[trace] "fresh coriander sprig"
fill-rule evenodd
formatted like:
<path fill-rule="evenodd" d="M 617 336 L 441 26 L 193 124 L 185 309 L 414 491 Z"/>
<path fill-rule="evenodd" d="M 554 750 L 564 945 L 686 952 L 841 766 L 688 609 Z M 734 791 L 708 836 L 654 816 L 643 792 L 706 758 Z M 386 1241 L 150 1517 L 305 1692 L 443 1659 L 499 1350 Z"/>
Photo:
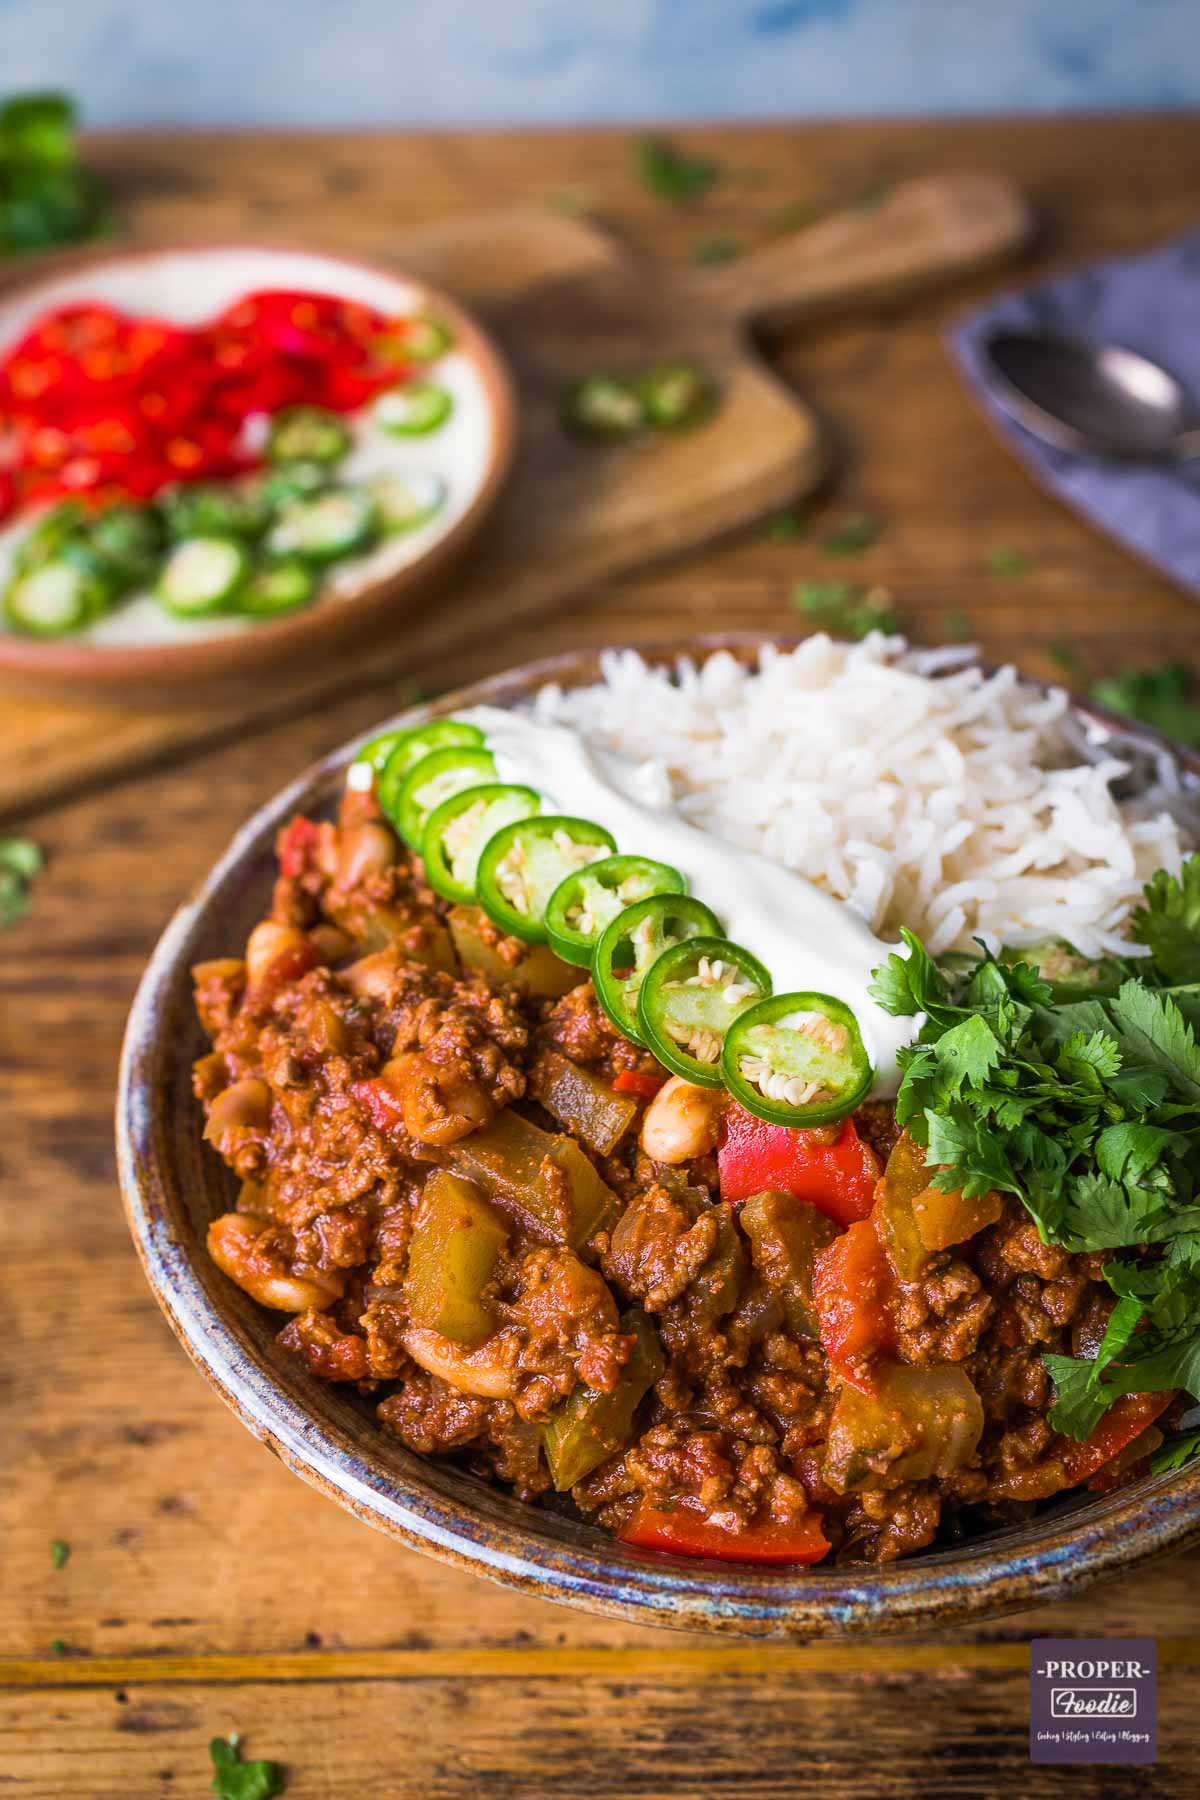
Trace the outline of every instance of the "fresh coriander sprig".
<path fill-rule="evenodd" d="M 226 1738 L 216 1737 L 210 1741 L 209 1749 L 214 1771 L 211 1787 L 218 1800 L 272 1800 L 284 1791 L 284 1771 L 278 1763 L 266 1760 L 246 1761 L 242 1760 L 239 1735 L 235 1733 Z"/>
<path fill-rule="evenodd" d="M 916 1043 L 901 1052 L 897 1120 L 925 1147 L 935 1187 L 974 1196 L 996 1189 L 1019 1197 L 1047 1242 L 1105 1255 L 1104 1275 L 1118 1298 L 1096 1358 L 1045 1357 L 1058 1394 L 1049 1422 L 1059 1431 L 1083 1440 L 1121 1394 L 1185 1389 L 1200 1398 L 1200 1049 L 1200 858 L 1190 858 L 1177 879 L 1161 872 L 1148 885 L 1132 931 L 1150 954 L 1090 964 L 1063 945 L 1045 946 L 1016 961 L 982 951 L 966 969 L 947 976 L 912 932 L 903 933 L 907 954 L 893 953 L 875 973 L 872 996 L 893 1015 L 926 1015 Z"/>

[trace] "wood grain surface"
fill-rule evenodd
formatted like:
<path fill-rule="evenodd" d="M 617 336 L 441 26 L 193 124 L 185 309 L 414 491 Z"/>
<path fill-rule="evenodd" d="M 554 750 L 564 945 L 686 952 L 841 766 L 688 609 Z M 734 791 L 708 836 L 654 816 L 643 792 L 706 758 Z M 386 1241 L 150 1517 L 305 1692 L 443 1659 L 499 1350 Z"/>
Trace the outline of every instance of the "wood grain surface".
<path fill-rule="evenodd" d="M 460 1800 L 495 1797 L 881 1796 L 1193 1796 L 1200 1787 L 1198 1557 L 955 1640 L 869 1647 L 733 1646 L 614 1625 L 512 1595 L 396 1550 L 305 1489 L 241 1430 L 189 1367 L 146 1291 L 123 1227 L 113 1171 L 110 1107 L 122 1022 L 143 961 L 169 912 L 255 806 L 308 761 L 389 710 L 399 683 L 393 678 L 29 819 L 50 860 L 27 919 L 0 938 L 0 1270 L 4 1270 L 0 1501 L 0 1790 L 37 1800 L 152 1800 L 207 1792 L 209 1736 L 238 1729 L 249 1753 L 289 1765 L 288 1800 Z M 826 321 L 776 347 L 776 368 L 811 398 L 837 447 L 835 477 L 794 542 L 746 535 L 694 559 L 598 586 L 545 620 L 508 622 L 500 593 L 491 627 L 466 645 L 413 654 L 403 679 L 439 687 L 573 644 L 660 638 L 691 628 L 791 628 L 796 581 L 886 583 L 914 636 L 933 643 L 964 618 L 989 653 L 1053 674 L 1052 645 L 1067 643 L 1090 673 L 1173 656 L 1200 670 L 1200 613 L 1036 491 L 979 423 L 950 373 L 939 338 L 957 309 L 990 285 L 979 281 L 953 297 Z M 667 208 L 630 181 L 628 138 L 618 134 L 240 139 L 208 136 L 103 140 L 96 152 L 139 236 L 265 226 L 377 250 L 389 234 L 490 208 L 586 201 L 642 250 L 688 262 L 698 239 L 720 235 L 767 243 L 784 208 L 841 206 L 877 184 L 953 165 L 1004 170 L 1033 192 L 1045 224 L 1039 267 L 1140 246 L 1192 222 L 1200 121 L 1152 119 L 1059 124 L 848 126 L 687 133 L 723 162 L 726 178 L 699 207 Z M 1159 1766 L 1153 1771 L 1032 1769 L 1027 1761 L 1026 1646 L 1050 1632 L 1155 1635 L 1163 1662 Z M 835 559 L 820 540 L 849 511 L 875 514 L 887 529 L 860 557 Z M 1020 580 L 987 573 L 987 553 L 1005 546 L 1031 559 Z M 53 1538 L 72 1546 L 64 1569 L 51 1566 Z"/>

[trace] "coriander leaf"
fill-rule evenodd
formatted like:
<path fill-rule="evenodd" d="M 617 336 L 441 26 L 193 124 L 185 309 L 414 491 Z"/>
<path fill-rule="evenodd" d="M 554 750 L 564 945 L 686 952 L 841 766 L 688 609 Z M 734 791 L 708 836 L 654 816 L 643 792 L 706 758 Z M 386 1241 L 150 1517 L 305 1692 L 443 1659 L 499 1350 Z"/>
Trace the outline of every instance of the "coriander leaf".
<path fill-rule="evenodd" d="M 1150 1468 L 1154 1475 L 1178 1469 L 1193 1457 L 1200 1453 L 1200 1432 L 1194 1432 L 1188 1435 L 1167 1440 L 1151 1458 Z"/>
<path fill-rule="evenodd" d="M 940 1112 L 926 1111 L 926 1123 L 928 1128 L 927 1161 L 937 1166 L 931 1184 L 945 1191 L 961 1189 L 967 1198 L 979 1197 L 997 1189 L 1003 1192 L 1021 1193 L 1021 1185 L 1007 1156 L 1002 1138 L 961 1103 Z"/>
<path fill-rule="evenodd" d="M 1095 1154 L 1100 1171 L 1114 1180 L 1142 1184 L 1149 1173 L 1158 1167 L 1167 1153 L 1181 1153 L 1186 1147 L 1186 1140 L 1182 1134 L 1142 1122 L 1128 1121 L 1105 1128 L 1096 1139 Z"/>
<path fill-rule="evenodd" d="M 871 546 L 882 534 L 885 528 L 883 521 L 864 513 L 850 514 L 821 540 L 821 547 L 827 554 L 840 555 L 855 554 Z"/>
<path fill-rule="evenodd" d="M 70 1544 L 63 1539 L 53 1539 L 50 1544 L 50 1555 L 52 1567 L 56 1570 L 62 1570 L 67 1564 L 70 1554 Z"/>
<path fill-rule="evenodd" d="M 874 631 L 895 632 L 901 627 L 887 590 L 879 587 L 866 590 L 854 584 L 838 582 L 820 583 L 798 583 L 792 590 L 791 603 L 795 609 L 808 615 L 818 627 L 837 635 L 860 641 Z"/>
<path fill-rule="evenodd" d="M 1200 1398 L 1200 1333 L 1170 1343 L 1110 1372 L 1109 1390 L 1116 1393 L 1137 1392 L 1159 1392 L 1169 1389 L 1184 1388 L 1195 1397 Z"/>
<path fill-rule="evenodd" d="M 1186 666 L 1179 663 L 1170 663 L 1147 669 L 1126 669 L 1095 683 L 1091 689 L 1092 697 L 1111 710 L 1128 715 L 1190 747 L 1200 746 L 1200 708 L 1190 701 L 1191 675 Z"/>
<path fill-rule="evenodd" d="M 1132 1340 L 1145 1315 L 1145 1307 L 1141 1300 L 1133 1296 L 1126 1296 L 1119 1299 L 1110 1316 L 1096 1358 L 1097 1375 L 1113 1361 L 1121 1356 Z"/>
<path fill-rule="evenodd" d="M 1135 1187 L 1128 1187 L 1095 1170 L 1088 1170 L 1069 1181 L 1068 1200 L 1062 1223 L 1062 1241 L 1075 1252 L 1127 1248 L 1167 1241 L 1177 1232 L 1200 1227 L 1200 1213 L 1194 1209 L 1172 1214 L 1164 1208 L 1162 1194 Z"/>
<path fill-rule="evenodd" d="M 697 198 L 707 192 L 720 177 L 719 165 L 712 158 L 687 153 L 668 140 L 660 137 L 647 137 L 638 140 L 634 147 L 635 170 L 642 184 L 659 197 L 675 203 L 684 203 Z"/>
<path fill-rule="evenodd" d="M 242 1760 L 238 1738 L 234 1735 L 230 1739 L 215 1738 L 210 1741 L 209 1752 L 215 1771 L 211 1785 L 212 1791 L 221 1800 L 272 1800 L 284 1790 L 284 1773 L 281 1765 L 272 1761 L 260 1760 L 248 1762 Z"/>
<path fill-rule="evenodd" d="M 765 540 L 775 543 L 788 543 L 796 541 L 804 534 L 805 520 L 794 508 L 777 514 L 764 525 L 762 535 Z"/>
<path fill-rule="evenodd" d="M 936 1052 L 940 1071 L 946 1079 L 947 1091 L 957 1098 L 965 1082 L 976 1089 L 984 1086 L 1001 1053 L 1002 1047 L 993 1030 L 980 1014 L 974 1014 L 945 1032 L 937 1041 Z"/>
<path fill-rule="evenodd" d="M 44 864 L 44 858 L 39 846 L 29 838 L 15 837 L 0 838 L 0 866 L 9 870 L 25 882 L 32 880 L 41 870 Z"/>
<path fill-rule="evenodd" d="M 1154 992 L 1132 978 L 1123 984 L 1110 1006 L 1119 1030 L 1123 1052 L 1131 1052 L 1135 1059 L 1161 1069 L 1176 1093 L 1189 1100 L 1200 1100 L 1200 1054 L 1191 1028 L 1169 996 Z"/>
<path fill-rule="evenodd" d="M 721 265 L 737 258 L 741 253 L 741 246 L 736 239 L 726 237 L 710 237 L 697 242 L 693 249 L 692 261 L 699 266 Z"/>
<path fill-rule="evenodd" d="M 1066 1075 L 1110 1079 L 1119 1072 L 1122 1060 L 1120 1047 L 1107 1031 L 1097 1030 L 1086 1036 L 1082 1031 L 1073 1033 L 1061 1046 L 1058 1059 L 1060 1068 Z"/>
<path fill-rule="evenodd" d="M 1033 565 L 1031 557 L 1004 545 L 991 550 L 986 557 L 986 568 L 989 573 L 1001 577 L 1019 577 L 1029 572 Z"/>
<path fill-rule="evenodd" d="M 970 618 L 962 609 L 954 608 L 945 613 L 943 630 L 948 642 L 961 643 L 968 642 L 972 634 Z"/>
<path fill-rule="evenodd" d="M 1090 1360 L 1046 1353 L 1041 1359 L 1056 1387 L 1056 1399 L 1047 1416 L 1052 1429 L 1081 1442 L 1088 1438 L 1111 1403 L 1111 1396 L 1096 1387 L 1096 1365 Z"/>
<path fill-rule="evenodd" d="M 1134 940 L 1149 947 L 1158 971 L 1170 985 L 1186 985 L 1200 982 L 1200 855 L 1185 859 L 1178 878 L 1160 869 L 1144 887 L 1144 904 L 1133 913 L 1130 920 L 1130 933 Z"/>
<path fill-rule="evenodd" d="M 885 962 L 874 970 L 869 991 L 872 998 L 886 1011 L 895 1016 L 908 1016 L 945 1007 L 948 1002 L 948 989 L 945 979 L 917 936 L 905 927 L 900 934 L 908 950 L 907 957 L 898 951 L 890 953 Z"/>

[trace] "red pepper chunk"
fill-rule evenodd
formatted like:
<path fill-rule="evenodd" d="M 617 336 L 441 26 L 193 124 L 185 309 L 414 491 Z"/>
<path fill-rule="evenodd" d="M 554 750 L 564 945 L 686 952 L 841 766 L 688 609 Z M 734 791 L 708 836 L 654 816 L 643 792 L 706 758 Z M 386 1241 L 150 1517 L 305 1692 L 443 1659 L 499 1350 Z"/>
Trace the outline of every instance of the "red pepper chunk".
<path fill-rule="evenodd" d="M 401 1101 L 382 1078 L 369 1078 L 354 1082 L 351 1086 L 351 1092 L 362 1107 L 376 1130 L 385 1135 L 404 1134 L 403 1111 Z"/>
<path fill-rule="evenodd" d="M 724 1137 L 718 1153 L 721 1198 L 736 1203 L 771 1188 L 810 1201 L 842 1227 L 867 1218 L 881 1171 L 875 1152 L 859 1138 L 851 1118 L 845 1119 L 833 1144 L 824 1130 L 808 1131 L 761 1121 L 735 1103 L 725 1113 Z"/>
<path fill-rule="evenodd" d="M 630 1070 L 622 1070 L 614 1078 L 611 1085 L 615 1091 L 633 1094 L 646 1099 L 652 1099 L 660 1090 L 667 1080 L 666 1075 L 648 1074 Z"/>
<path fill-rule="evenodd" d="M 1082 1442 L 1066 1441 L 1062 1455 L 1062 1463 L 1067 1475 L 1067 1486 L 1074 1486 L 1086 1481 L 1133 1443 L 1168 1406 L 1175 1396 L 1173 1391 L 1147 1393 L 1129 1393 L 1117 1400 L 1102 1417 L 1089 1437 Z"/>
<path fill-rule="evenodd" d="M 624 1542 L 643 1549 L 687 1557 L 700 1557 L 733 1562 L 782 1565 L 818 1563 L 832 1548 L 823 1533 L 820 1515 L 811 1512 L 789 1523 L 769 1521 L 732 1532 L 714 1523 L 697 1509 L 682 1503 L 667 1511 L 644 1498 L 619 1535 Z"/>
<path fill-rule="evenodd" d="M 276 850 L 281 872 L 284 876 L 293 879 L 302 875 L 310 865 L 320 839 L 320 829 L 317 823 L 302 815 L 296 815 L 279 833 L 276 842 Z"/>
<path fill-rule="evenodd" d="M 849 1384 L 868 1394 L 875 1391 L 870 1362 L 894 1348 L 895 1329 L 887 1306 L 894 1278 L 871 1220 L 857 1221 L 815 1258 L 813 1273 L 813 1303 L 822 1345 L 835 1371 Z"/>

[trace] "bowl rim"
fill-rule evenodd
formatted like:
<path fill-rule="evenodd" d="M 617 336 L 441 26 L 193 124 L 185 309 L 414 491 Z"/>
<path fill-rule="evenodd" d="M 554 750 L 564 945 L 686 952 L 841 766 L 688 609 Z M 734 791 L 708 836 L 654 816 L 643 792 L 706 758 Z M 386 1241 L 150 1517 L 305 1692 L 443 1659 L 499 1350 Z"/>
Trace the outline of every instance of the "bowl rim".
<path fill-rule="evenodd" d="M 264 804 L 240 829 L 194 894 L 178 908 L 152 954 L 133 1003 L 122 1049 L 116 1111 L 118 1173 L 127 1220 L 150 1286 L 186 1351 L 230 1409 L 298 1475 L 353 1514 L 406 1546 L 524 1592 L 624 1621 L 750 1637 L 816 1638 L 927 1633 L 960 1627 L 1075 1593 L 1098 1582 L 1130 1573 L 1150 1559 L 1200 1543 L 1200 1461 L 1087 1502 L 1070 1514 L 1046 1513 L 999 1533 L 880 1566 L 777 1569 L 659 1556 L 627 1547 L 596 1528 L 562 1523 L 443 1463 L 403 1452 L 404 1476 L 378 1470 L 354 1433 L 318 1418 L 287 1392 L 228 1316 L 213 1306 L 196 1272 L 204 1246 L 181 1243 L 168 1222 L 152 1124 L 156 1094 L 174 1057 L 156 1023 L 164 998 L 186 973 L 187 944 L 221 889 L 270 844 L 279 825 L 300 807 L 329 804 L 364 732 L 315 763 Z M 549 680 L 575 686 L 597 677 L 601 650 L 571 651 L 510 670 L 403 711 L 373 728 L 419 722 L 475 704 L 513 704 Z M 727 649 L 745 660 L 766 644 L 790 649 L 801 639 L 787 634 L 725 633 L 630 647 L 659 664 Z M 1069 695 L 1075 714 L 1153 755 L 1167 751 L 1193 779 L 1200 778 L 1200 757 L 1093 704 Z M 1021 678 L 1046 690 L 1058 685 Z"/>
<path fill-rule="evenodd" d="M 110 647 L 68 639 L 40 639 L 0 630 L 0 673 L 46 684 L 111 690 L 134 684 L 187 684 L 227 676 L 244 679 L 324 646 L 333 651 L 371 617 L 387 613 L 402 596 L 424 589 L 452 564 L 478 532 L 498 500 L 513 464 L 518 442 L 517 400 L 513 378 L 494 339 L 471 310 L 428 280 L 402 266 L 348 253 L 324 242 L 222 237 L 148 243 L 117 252 L 107 248 L 57 253 L 39 259 L 36 268 L 0 282 L 0 309 L 76 273 L 179 256 L 246 253 L 308 256 L 414 287 L 428 306 L 452 323 L 456 347 L 468 357 L 482 382 L 492 435 L 487 467 L 473 500 L 454 524 L 414 561 L 365 583 L 348 597 L 256 625 L 253 630 L 188 641 Z"/>

